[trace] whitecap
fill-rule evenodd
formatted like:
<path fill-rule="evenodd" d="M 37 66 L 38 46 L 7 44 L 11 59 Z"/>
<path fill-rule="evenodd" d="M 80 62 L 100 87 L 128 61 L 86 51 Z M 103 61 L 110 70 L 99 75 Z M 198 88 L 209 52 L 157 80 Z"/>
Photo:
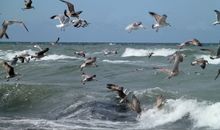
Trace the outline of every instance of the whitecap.
<path fill-rule="evenodd" d="M 124 52 L 121 57 L 132 57 L 130 56 L 142 57 L 147 56 L 152 52 L 154 53 L 153 56 L 168 56 L 172 54 L 178 50 L 176 49 L 166 48 L 156 49 L 158 48 L 152 49 L 138 49 L 130 48 L 126 48 Z"/>
<path fill-rule="evenodd" d="M 213 129 L 220 129 L 220 102 L 214 103 L 209 103 L 204 101 L 200 102 L 194 99 L 175 99 L 177 100 L 172 99 L 168 99 L 163 109 L 159 110 L 156 108 L 149 109 L 143 112 L 139 120 L 139 126 L 141 129 L 152 128 L 170 123 L 173 123 L 177 121 L 182 119 L 187 116 L 189 120 L 193 121 L 193 126 L 194 128 L 198 128 L 207 127 Z"/>

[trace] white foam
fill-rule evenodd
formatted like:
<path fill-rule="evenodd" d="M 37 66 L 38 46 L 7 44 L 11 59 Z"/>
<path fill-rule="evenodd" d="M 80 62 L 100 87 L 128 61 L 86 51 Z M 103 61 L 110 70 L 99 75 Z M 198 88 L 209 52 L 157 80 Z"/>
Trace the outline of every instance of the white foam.
<path fill-rule="evenodd" d="M 44 57 L 40 59 L 43 60 L 54 60 L 67 59 L 81 59 L 73 56 L 62 55 L 52 54 L 51 55 L 47 55 Z"/>
<path fill-rule="evenodd" d="M 123 60 L 112 60 L 104 59 L 103 62 L 105 62 L 115 64 L 124 64 L 122 63 L 127 64 L 137 64 L 144 63 L 144 61 L 137 61 Z"/>
<path fill-rule="evenodd" d="M 129 57 L 133 56 L 140 57 L 148 56 L 150 54 L 148 53 L 154 52 L 153 56 L 168 56 L 172 54 L 178 50 L 176 49 L 166 48 L 156 49 L 158 48 L 152 49 L 138 49 L 130 48 L 126 48 L 123 54 L 122 53 L 122 57 Z"/>
<path fill-rule="evenodd" d="M 209 64 L 216 64 L 214 65 L 219 64 L 220 64 L 220 58 L 216 59 L 210 59 L 210 55 L 195 55 L 196 58 L 203 58 L 208 61 Z"/>
<path fill-rule="evenodd" d="M 169 99 L 162 110 L 159 110 L 155 108 L 150 109 L 142 113 L 141 117 L 140 118 L 140 123 L 139 127 L 143 129 L 146 128 L 153 128 L 157 126 L 164 125 L 169 123 L 173 123 L 181 119 L 186 116 L 189 116 L 189 119 L 193 121 L 193 127 L 195 128 L 208 127 L 212 129 L 220 129 L 220 102 L 215 103 L 201 102 L 196 101 L 198 100 L 186 99 L 176 99 L 178 100 Z"/>
<path fill-rule="evenodd" d="M 10 50 L 4 51 L 0 51 L 0 58 L 6 60 L 10 60 L 14 58 L 16 54 L 17 55 L 26 54 L 34 55 L 35 53 L 36 52 L 30 49 L 29 50 L 15 51 Z"/>

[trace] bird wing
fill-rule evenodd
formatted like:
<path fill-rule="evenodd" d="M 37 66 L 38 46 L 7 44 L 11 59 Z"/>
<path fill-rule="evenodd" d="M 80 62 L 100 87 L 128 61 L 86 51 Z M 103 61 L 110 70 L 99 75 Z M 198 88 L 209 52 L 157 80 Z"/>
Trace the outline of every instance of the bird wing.
<path fill-rule="evenodd" d="M 150 15 L 154 17 L 157 23 L 159 23 L 162 17 L 161 15 L 160 17 L 160 15 L 153 12 L 149 12 Z"/>
<path fill-rule="evenodd" d="M 166 23 L 167 16 L 165 15 L 161 16 L 159 19 L 158 17 L 159 21 L 158 19 L 159 22 L 158 23 L 162 25 L 162 24 Z"/>
<path fill-rule="evenodd" d="M 65 16 L 63 15 L 55 15 L 50 17 L 52 18 L 50 19 L 58 19 L 60 23 L 60 24 L 64 24 L 66 19 L 65 20 Z"/>
<path fill-rule="evenodd" d="M 58 37 L 55 43 L 58 43 L 60 39 L 59 37 Z"/>
<path fill-rule="evenodd" d="M 31 7 L 32 1 L 33 0 L 26 0 L 24 1 L 25 3 L 26 8 L 27 7 Z"/>
<path fill-rule="evenodd" d="M 220 12 L 218 10 L 214 10 L 216 13 L 217 21 L 220 21 Z"/>
<path fill-rule="evenodd" d="M 62 0 L 59 1 L 66 3 L 69 11 L 72 13 L 74 13 L 75 12 L 74 7 L 74 5 L 72 3 Z"/>
<path fill-rule="evenodd" d="M 11 25 L 15 23 L 21 24 L 26 30 L 27 31 L 29 32 L 26 26 L 22 21 L 18 21 L 14 20 L 15 21 L 8 21 L 8 23 L 6 24 Z"/>

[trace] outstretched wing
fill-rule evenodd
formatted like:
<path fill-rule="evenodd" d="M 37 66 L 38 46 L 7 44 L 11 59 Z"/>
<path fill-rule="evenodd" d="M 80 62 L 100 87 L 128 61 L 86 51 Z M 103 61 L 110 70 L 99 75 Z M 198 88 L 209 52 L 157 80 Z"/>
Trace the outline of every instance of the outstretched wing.
<path fill-rule="evenodd" d="M 21 21 L 8 21 L 7 24 L 10 25 L 16 23 L 21 24 L 26 30 L 27 31 L 29 32 L 28 29 L 25 24 Z"/>
<path fill-rule="evenodd" d="M 215 13 L 216 11 L 216 16 L 218 21 L 220 21 L 220 12 L 218 10 L 214 10 Z"/>
<path fill-rule="evenodd" d="M 31 7 L 32 1 L 33 0 L 26 0 L 24 1 L 25 3 L 26 8 L 27 7 Z"/>
<path fill-rule="evenodd" d="M 161 16 L 158 14 L 154 12 L 149 12 L 150 15 L 154 17 L 157 23 L 159 23 L 162 17 L 163 16 Z"/>
<path fill-rule="evenodd" d="M 66 20 L 64 15 L 55 15 L 50 17 L 52 18 L 50 19 L 58 19 L 60 23 L 60 24 L 64 24 Z"/>
<path fill-rule="evenodd" d="M 74 13 L 75 12 L 74 7 L 74 5 L 72 3 L 62 0 L 59 1 L 66 3 L 69 11 L 72 13 Z"/>

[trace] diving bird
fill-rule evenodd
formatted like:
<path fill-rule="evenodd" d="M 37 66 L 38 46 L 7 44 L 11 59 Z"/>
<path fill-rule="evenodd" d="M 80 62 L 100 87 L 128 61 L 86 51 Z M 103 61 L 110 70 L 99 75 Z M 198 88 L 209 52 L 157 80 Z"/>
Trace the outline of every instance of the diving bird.
<path fill-rule="evenodd" d="M 214 55 L 209 57 L 211 58 L 209 59 L 216 59 L 220 58 L 220 45 L 217 50 L 216 55 L 215 52 L 213 49 L 209 49 L 203 48 L 199 50 L 203 51 L 207 51 L 211 53 L 211 55 Z"/>
<path fill-rule="evenodd" d="M 214 25 L 220 24 L 220 12 L 218 10 L 214 10 L 214 11 L 216 14 L 217 21 L 213 22 L 213 26 Z"/>
<path fill-rule="evenodd" d="M 26 7 L 21 9 L 25 10 L 26 9 L 31 9 L 35 7 L 33 6 L 32 5 L 32 0 L 24 0 L 25 6 Z"/>
<path fill-rule="evenodd" d="M 58 15 L 54 15 L 49 18 L 54 19 L 55 19 L 59 20 L 60 24 L 58 25 L 56 25 L 56 27 L 61 29 L 61 31 L 65 31 L 65 28 L 71 25 L 72 25 L 72 24 L 69 17 L 65 17 L 67 16 L 60 14 Z"/>
<path fill-rule="evenodd" d="M 182 49 L 183 47 L 191 45 L 196 46 L 202 46 L 202 44 L 198 39 L 194 38 L 194 39 L 184 42 L 179 45 L 178 46 L 179 49 Z"/>
<path fill-rule="evenodd" d="M 82 12 L 83 11 L 78 11 L 76 12 L 74 8 L 74 5 L 71 3 L 64 0 L 60 0 L 60 1 L 65 3 L 67 5 L 68 9 L 68 12 L 66 9 L 64 12 L 65 15 L 69 17 L 74 17 L 79 18 L 79 16 Z"/>
<path fill-rule="evenodd" d="M 9 37 L 7 33 L 6 33 L 8 26 L 14 24 L 14 23 L 21 24 L 26 30 L 28 33 L 28 30 L 24 23 L 22 21 L 10 20 L 4 20 L 2 24 L 2 28 L 0 30 L 0 39 L 2 39 L 4 35 L 6 38 L 7 39 L 9 39 Z"/>
<path fill-rule="evenodd" d="M 135 22 L 130 24 L 124 29 L 130 33 L 131 32 L 134 30 L 145 29 L 144 24 L 143 26 L 142 22 Z"/>
<path fill-rule="evenodd" d="M 162 16 L 154 12 L 149 12 L 150 15 L 155 18 L 156 22 L 156 23 L 152 25 L 152 29 L 156 29 L 156 32 L 160 31 L 159 30 L 159 28 L 167 26 L 172 26 L 170 24 L 166 22 L 167 16 L 166 14 L 162 15 Z"/>
<path fill-rule="evenodd" d="M 203 59 L 205 58 L 200 58 L 198 59 L 197 59 L 192 62 L 191 63 L 192 67 L 193 66 L 197 64 L 200 65 L 201 68 L 204 69 L 205 69 L 205 68 L 208 63 L 208 61 L 206 60 Z"/>
<path fill-rule="evenodd" d="M 181 54 L 181 53 L 177 51 L 178 52 L 176 52 L 172 55 L 171 60 L 174 60 L 174 64 L 172 69 L 168 69 L 160 67 L 156 67 L 152 68 L 155 69 L 161 72 L 163 72 L 167 74 L 168 74 L 168 79 L 172 78 L 173 77 L 178 75 L 179 73 L 179 65 L 182 61 L 183 63 L 183 54 Z"/>

